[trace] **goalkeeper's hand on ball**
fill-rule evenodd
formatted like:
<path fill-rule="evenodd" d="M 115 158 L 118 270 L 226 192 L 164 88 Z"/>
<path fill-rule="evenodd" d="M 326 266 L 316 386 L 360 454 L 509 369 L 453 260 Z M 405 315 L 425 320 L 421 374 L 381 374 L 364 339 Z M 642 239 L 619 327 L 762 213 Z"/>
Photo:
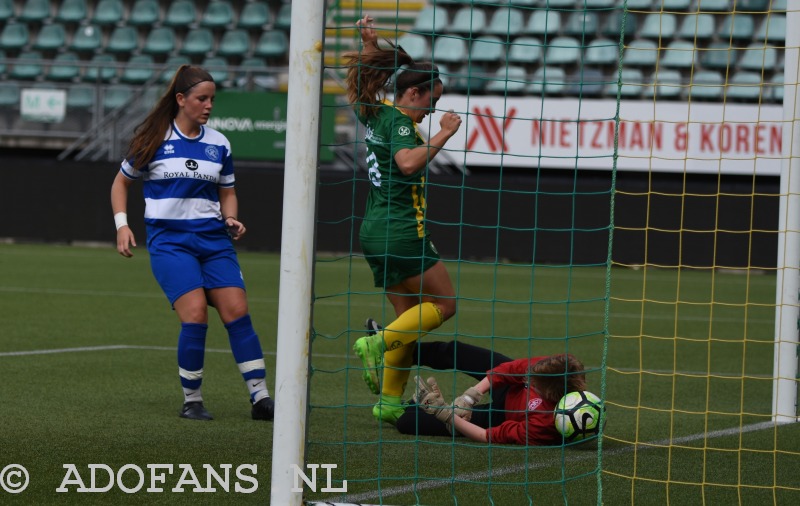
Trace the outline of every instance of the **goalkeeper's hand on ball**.
<path fill-rule="evenodd" d="M 483 395 L 483 394 L 474 387 L 470 387 L 460 396 L 456 398 L 454 402 L 455 410 L 455 415 L 467 421 L 470 421 L 473 409 L 474 406 L 479 403 Z"/>
<path fill-rule="evenodd" d="M 454 414 L 453 406 L 447 404 L 442 395 L 435 378 L 431 377 L 425 382 L 419 376 L 415 376 L 415 380 L 417 387 L 415 398 L 416 403 L 427 413 L 434 415 L 440 421 L 446 424 L 448 428 L 452 433 L 452 421 Z"/>

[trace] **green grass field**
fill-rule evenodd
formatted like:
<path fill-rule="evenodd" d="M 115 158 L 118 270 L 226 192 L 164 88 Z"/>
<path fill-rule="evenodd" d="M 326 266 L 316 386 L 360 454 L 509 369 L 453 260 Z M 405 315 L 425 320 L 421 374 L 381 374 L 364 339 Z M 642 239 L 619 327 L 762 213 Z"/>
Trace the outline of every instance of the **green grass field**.
<path fill-rule="evenodd" d="M 387 322 L 390 309 L 372 285 L 366 264 L 360 258 L 324 258 L 317 261 L 307 463 L 337 463 L 333 478 L 348 480 L 348 502 L 442 505 L 595 504 L 600 470 L 604 504 L 797 504 L 800 499 L 800 430 L 798 426 L 762 427 L 770 411 L 775 275 L 746 275 L 709 271 L 612 269 L 609 340 L 605 342 L 606 273 L 603 267 L 497 266 L 463 262 L 447 264 L 459 295 L 459 314 L 426 339 L 458 339 L 519 357 L 569 350 L 586 363 L 590 388 L 600 395 L 604 379 L 609 418 L 600 455 L 595 443 L 559 448 L 488 446 L 441 438 L 410 438 L 372 420 L 371 407 L 375 400 L 360 381 L 359 365 L 349 352 L 368 315 Z M 0 305 L 3 327 L 0 343 L 0 470 L 11 463 L 24 466 L 30 474 L 29 488 L 16 496 L 0 489 L 0 504 L 268 504 L 273 425 L 250 420 L 248 395 L 228 349 L 227 337 L 215 314 L 211 314 L 203 396 L 216 421 L 198 424 L 176 417 L 182 401 L 174 356 L 179 324 L 151 275 L 146 251 L 140 247 L 131 261 L 121 258 L 113 249 L 34 245 L 0 245 Z M 125 494 L 117 486 L 107 493 L 55 492 L 65 477 L 64 464 L 75 464 L 88 484 L 88 465 L 101 463 L 117 470 L 126 464 L 173 464 L 176 468 L 163 485 L 165 492 Z M 248 286 L 251 312 L 265 351 L 270 386 L 274 375 L 279 256 L 244 252 L 239 256 Z M 258 489 L 253 493 L 215 493 L 169 492 L 181 476 L 177 465 L 189 463 L 199 475 L 203 464 L 257 464 Z M 436 373 L 448 393 L 459 393 L 470 382 L 452 371 Z M 343 500 L 342 494 L 324 494 L 319 491 L 306 496 L 311 500 Z M 138 479 L 131 471 L 123 482 L 131 488 Z"/>

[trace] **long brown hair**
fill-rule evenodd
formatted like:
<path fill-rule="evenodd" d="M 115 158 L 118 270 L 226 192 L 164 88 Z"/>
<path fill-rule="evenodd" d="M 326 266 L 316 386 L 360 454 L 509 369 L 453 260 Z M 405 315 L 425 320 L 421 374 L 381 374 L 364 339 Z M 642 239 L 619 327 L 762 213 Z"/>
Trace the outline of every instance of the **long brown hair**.
<path fill-rule="evenodd" d="M 577 358 L 570 354 L 560 354 L 547 357 L 533 364 L 529 368 L 530 379 L 542 397 L 554 404 L 558 402 L 566 393 L 586 390 L 586 381 L 584 372 L 584 366 Z"/>
<path fill-rule="evenodd" d="M 173 119 L 177 116 L 179 109 L 176 97 L 177 93 L 188 94 L 193 87 L 202 82 L 209 81 L 214 82 L 212 77 L 204 68 L 185 64 L 179 67 L 172 79 L 167 89 L 144 120 L 134 129 L 134 135 L 129 145 L 127 158 L 137 171 L 145 166 L 154 156 L 164 139 Z"/>
<path fill-rule="evenodd" d="M 381 48 L 376 45 L 370 52 L 349 52 L 344 54 L 344 61 L 348 68 L 345 80 L 349 103 L 359 106 L 358 113 L 364 117 L 373 116 L 377 111 L 375 106 L 381 103 L 388 87 L 399 99 L 409 88 L 417 88 L 421 90 L 432 90 L 436 83 L 442 84 L 437 66 L 430 62 L 416 62 L 400 47 L 387 40 L 390 48 Z M 394 74 L 394 79 L 389 80 Z"/>

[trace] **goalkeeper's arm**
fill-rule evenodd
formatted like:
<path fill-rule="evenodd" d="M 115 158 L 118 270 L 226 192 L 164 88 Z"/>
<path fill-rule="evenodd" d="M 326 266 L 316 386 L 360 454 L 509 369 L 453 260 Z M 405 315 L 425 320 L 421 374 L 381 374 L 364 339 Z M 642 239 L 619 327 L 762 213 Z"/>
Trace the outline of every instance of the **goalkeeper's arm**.
<path fill-rule="evenodd" d="M 487 430 L 483 428 L 457 416 L 454 416 L 452 421 L 455 429 L 460 433 L 471 440 L 478 442 L 487 443 L 488 441 L 487 434 Z"/>

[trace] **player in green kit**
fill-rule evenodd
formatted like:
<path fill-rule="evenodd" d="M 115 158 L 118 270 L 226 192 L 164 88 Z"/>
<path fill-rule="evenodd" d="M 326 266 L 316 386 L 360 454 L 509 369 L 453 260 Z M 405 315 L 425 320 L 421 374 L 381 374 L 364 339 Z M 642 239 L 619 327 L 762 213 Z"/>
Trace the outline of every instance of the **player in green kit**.
<path fill-rule="evenodd" d="M 372 17 L 366 15 L 357 22 L 363 44 L 362 51 L 346 54 L 348 97 L 366 131 L 367 160 L 371 185 L 360 235 L 362 250 L 373 272 L 375 285 L 383 288 L 398 317 L 379 332 L 358 339 L 353 346 L 364 367 L 364 379 L 373 394 L 380 394 L 380 399 L 372 411 L 377 419 L 394 423 L 404 411 L 401 400 L 410 372 L 416 341 L 454 315 L 456 311 L 455 293 L 448 273 L 429 237 L 426 220 L 426 183 L 428 163 L 461 126 L 461 118 L 450 110 L 441 117 L 439 131 L 426 142 L 418 133 L 416 125 L 433 111 L 443 92 L 443 85 L 436 66 L 429 62 L 416 62 L 402 49 L 389 44 L 388 48 L 380 48 Z M 395 95 L 393 104 L 385 99 L 387 90 Z"/>

